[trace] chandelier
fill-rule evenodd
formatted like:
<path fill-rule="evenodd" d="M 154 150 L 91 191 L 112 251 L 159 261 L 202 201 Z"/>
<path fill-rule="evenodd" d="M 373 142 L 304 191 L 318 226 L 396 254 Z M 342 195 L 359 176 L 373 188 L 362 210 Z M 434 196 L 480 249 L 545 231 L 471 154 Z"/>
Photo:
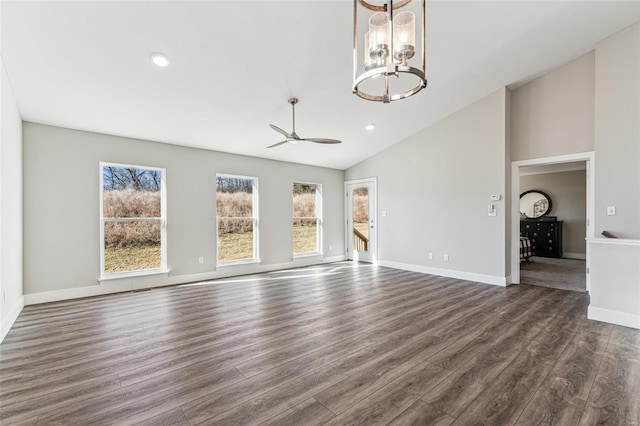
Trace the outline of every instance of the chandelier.
<path fill-rule="evenodd" d="M 427 86 L 425 70 L 425 0 L 389 0 L 378 5 L 362 0 L 354 0 L 354 39 L 353 61 L 354 65 L 353 92 L 364 99 L 386 103 L 410 97 Z M 419 19 L 420 31 L 416 46 L 416 15 Z"/>

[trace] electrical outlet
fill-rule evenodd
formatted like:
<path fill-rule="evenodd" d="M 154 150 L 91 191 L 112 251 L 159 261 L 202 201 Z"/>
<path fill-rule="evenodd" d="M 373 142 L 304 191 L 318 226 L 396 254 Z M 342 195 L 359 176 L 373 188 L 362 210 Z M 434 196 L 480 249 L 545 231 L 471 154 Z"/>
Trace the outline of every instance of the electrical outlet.
<path fill-rule="evenodd" d="M 444 254 L 443 259 L 446 262 L 450 261 L 449 260 L 449 256 L 448 254 Z"/>
<path fill-rule="evenodd" d="M 432 260 L 434 259 L 434 255 L 431 251 L 428 255 L 428 257 L 431 261 Z"/>
<path fill-rule="evenodd" d="M 203 264 L 204 262 L 204 257 L 199 257 L 198 260 L 199 264 Z"/>

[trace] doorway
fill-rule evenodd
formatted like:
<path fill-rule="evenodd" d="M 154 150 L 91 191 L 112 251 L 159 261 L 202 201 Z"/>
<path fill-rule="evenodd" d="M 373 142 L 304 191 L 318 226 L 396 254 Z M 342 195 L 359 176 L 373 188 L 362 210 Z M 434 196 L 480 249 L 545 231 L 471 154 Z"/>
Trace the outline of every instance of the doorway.
<path fill-rule="evenodd" d="M 525 182 L 521 182 L 521 176 L 528 170 L 536 169 L 544 171 L 545 166 L 558 172 L 563 166 L 582 164 L 582 173 L 586 174 L 586 214 L 585 233 L 587 238 L 593 237 L 594 198 L 594 152 L 588 152 L 561 156 L 518 161 L 512 162 L 512 182 L 511 186 L 512 194 L 511 259 L 511 283 L 515 284 L 526 283 L 527 278 L 537 277 L 543 279 L 553 281 L 551 276 L 554 269 L 557 269 L 558 277 L 575 275 L 577 271 L 572 270 L 576 264 L 583 263 L 581 281 L 586 284 L 587 293 L 590 287 L 588 269 L 589 271 L 589 250 L 587 244 L 583 261 L 566 259 L 572 257 L 563 255 L 562 247 L 559 247 L 559 255 L 538 258 L 539 262 L 535 265 L 526 265 L 527 272 L 531 277 L 524 276 L 521 272 L 520 259 L 521 212 L 520 203 L 520 195 L 526 188 Z M 551 226 L 559 227 L 561 232 L 563 224 L 559 221 L 551 223 L 533 223 L 529 225 L 538 227 Z M 536 268 L 550 271 L 549 275 L 542 271 L 537 271 Z M 560 279 L 566 284 L 571 280 Z M 543 249 L 550 249 L 546 245 Z M 529 224 L 527 220 L 524 224 Z M 552 235 L 547 233 L 543 235 Z"/>
<path fill-rule="evenodd" d="M 377 250 L 377 229 L 376 178 L 363 179 L 350 181 L 345 181 L 346 205 L 346 243 L 347 251 L 346 255 L 347 259 L 351 260 L 375 263 Z"/>

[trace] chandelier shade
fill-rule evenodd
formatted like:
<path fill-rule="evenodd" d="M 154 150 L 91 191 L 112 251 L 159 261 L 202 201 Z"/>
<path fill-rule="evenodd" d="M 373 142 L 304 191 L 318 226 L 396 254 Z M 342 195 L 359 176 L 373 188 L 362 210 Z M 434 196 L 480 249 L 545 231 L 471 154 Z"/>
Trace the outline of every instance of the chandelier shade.
<path fill-rule="evenodd" d="M 420 91 L 427 86 L 425 67 L 425 0 L 387 0 L 383 3 L 375 4 L 362 0 L 354 0 L 354 24 L 353 59 L 354 63 L 353 78 L 353 93 L 364 99 L 386 103 L 406 98 Z M 416 28 L 416 16 L 419 17 L 419 29 Z"/>

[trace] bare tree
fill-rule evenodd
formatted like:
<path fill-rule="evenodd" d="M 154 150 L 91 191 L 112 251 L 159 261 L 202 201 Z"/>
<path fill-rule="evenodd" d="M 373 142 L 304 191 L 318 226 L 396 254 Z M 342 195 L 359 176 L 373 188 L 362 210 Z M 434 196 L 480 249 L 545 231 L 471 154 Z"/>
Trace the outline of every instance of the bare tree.
<path fill-rule="evenodd" d="M 110 166 L 105 166 L 103 170 L 103 181 L 104 189 L 109 190 L 124 190 L 147 191 L 159 191 L 161 184 L 161 172 L 155 170 L 132 168 L 126 168 Z"/>
<path fill-rule="evenodd" d="M 230 193 L 241 192 L 252 193 L 253 189 L 253 179 L 241 178 L 226 176 L 218 176 L 216 179 L 216 192 Z"/>

